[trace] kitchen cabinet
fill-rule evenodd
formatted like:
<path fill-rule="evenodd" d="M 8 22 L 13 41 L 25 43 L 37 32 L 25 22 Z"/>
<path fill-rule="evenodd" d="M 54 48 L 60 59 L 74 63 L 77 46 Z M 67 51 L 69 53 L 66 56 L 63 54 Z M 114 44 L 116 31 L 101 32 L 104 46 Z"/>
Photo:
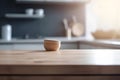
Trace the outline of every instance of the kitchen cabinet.
<path fill-rule="evenodd" d="M 43 44 L 34 43 L 34 44 L 31 43 L 27 44 L 23 43 L 25 44 L 14 44 L 14 50 L 44 50 L 44 48 Z"/>
<path fill-rule="evenodd" d="M 59 49 L 120 49 L 120 42 L 108 42 L 96 41 L 82 40 L 69 40 L 71 41 L 67 40 L 61 40 L 61 48 Z M 0 41 L 0 50 L 44 50 L 43 40 L 38 40 L 40 39 L 34 40 L 29 39 L 27 40 L 14 40 L 9 42 L 5 41 Z"/>
<path fill-rule="evenodd" d="M 34 42 L 28 42 L 18 43 L 14 43 L 14 42 L 10 44 L 4 43 L 3 45 L 1 42 L 0 46 L 0 50 L 45 50 L 44 47 L 43 43 L 41 42 L 36 42 L 32 41 Z M 79 49 L 79 42 L 77 41 L 73 42 L 75 41 L 71 42 L 67 41 L 69 42 L 61 42 L 61 49 Z"/>
<path fill-rule="evenodd" d="M 13 44 L 9 44 L 5 43 L 7 44 L 0 44 L 0 50 L 13 50 Z"/>
<path fill-rule="evenodd" d="M 77 42 L 62 42 L 61 47 L 61 49 L 79 49 L 79 42 L 75 41 Z"/>
<path fill-rule="evenodd" d="M 42 44 L 37 44 L 39 43 L 35 44 L 14 44 L 14 48 L 12 49 L 17 50 L 45 50 L 44 47 L 44 45 Z M 77 49 L 78 48 L 77 44 L 73 43 L 64 43 L 66 44 L 61 44 L 61 49 Z"/>
<path fill-rule="evenodd" d="M 23 43 L 25 44 L 14 44 L 14 50 L 45 50 L 44 47 L 45 46 L 41 43 L 32 43 L 34 44 L 30 43 L 29 44 Z M 79 49 L 79 47 L 77 46 L 79 46 L 78 42 L 62 42 L 61 44 L 61 48 L 59 49 Z"/>
<path fill-rule="evenodd" d="M 92 41 L 94 42 L 91 42 L 87 41 L 89 42 L 81 41 L 79 45 L 79 48 L 82 49 L 120 49 L 120 46 L 118 45 L 111 44 L 112 42 L 111 43 L 107 43 L 106 41 L 106 43 L 102 42 L 97 41 L 99 42 Z"/>
<path fill-rule="evenodd" d="M 108 49 L 109 47 L 98 46 L 90 44 L 80 44 L 80 49 Z"/>

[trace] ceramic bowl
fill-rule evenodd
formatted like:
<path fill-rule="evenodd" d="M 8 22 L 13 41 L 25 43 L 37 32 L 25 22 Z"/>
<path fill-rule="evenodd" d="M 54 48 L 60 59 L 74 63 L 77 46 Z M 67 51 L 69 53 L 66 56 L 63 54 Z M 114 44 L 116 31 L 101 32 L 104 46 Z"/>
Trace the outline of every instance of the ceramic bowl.
<path fill-rule="evenodd" d="M 47 51 L 58 51 L 60 49 L 61 43 L 59 40 L 44 40 L 44 47 L 46 50 Z"/>

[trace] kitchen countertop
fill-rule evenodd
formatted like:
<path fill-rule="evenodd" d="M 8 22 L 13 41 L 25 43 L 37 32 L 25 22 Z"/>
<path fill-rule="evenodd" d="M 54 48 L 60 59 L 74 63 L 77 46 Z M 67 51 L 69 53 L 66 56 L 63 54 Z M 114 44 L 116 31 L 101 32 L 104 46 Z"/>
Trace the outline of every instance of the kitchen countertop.
<path fill-rule="evenodd" d="M 32 44 L 37 43 L 35 44 L 42 43 L 43 43 L 44 39 L 48 39 L 59 40 L 63 43 L 76 42 L 82 43 L 83 45 L 83 43 L 87 44 L 96 45 L 106 46 L 107 48 L 107 46 L 113 48 L 113 47 L 119 49 L 120 49 L 120 40 L 112 40 L 114 39 L 108 40 L 98 40 L 88 39 L 84 37 L 78 37 L 80 38 L 76 37 L 70 39 L 70 40 L 65 37 L 45 37 L 47 38 L 35 39 L 14 39 L 10 41 L 6 41 L 1 39 L 0 42 L 0 44 L 28 44 L 26 43 L 30 44 L 28 43 Z"/>
<path fill-rule="evenodd" d="M 109 50 L 104 50 L 100 49 L 102 50 L 69 50 L 51 51 L 0 51 L 0 74 L 8 74 L 12 75 L 19 74 L 17 75 L 23 74 L 23 75 L 27 74 L 31 74 L 33 75 L 37 74 L 46 75 L 52 75 L 59 74 L 57 75 L 64 74 L 73 74 L 71 75 L 78 74 L 86 74 L 86 75 L 90 74 L 94 76 L 94 74 L 100 75 L 101 74 L 106 75 L 104 74 L 108 75 L 112 74 L 112 75 L 116 74 L 120 74 L 120 54 L 120 50 L 113 50 L 107 49 Z"/>
<path fill-rule="evenodd" d="M 74 50 L 70 49 L 72 50 L 67 50 L 53 51 L 37 50 L 21 50 L 23 51 L 15 50 L 4 50 L 0 51 L 0 65 L 120 65 L 120 50 L 111 50 L 109 49 L 105 50 L 99 49 L 101 50 Z"/>

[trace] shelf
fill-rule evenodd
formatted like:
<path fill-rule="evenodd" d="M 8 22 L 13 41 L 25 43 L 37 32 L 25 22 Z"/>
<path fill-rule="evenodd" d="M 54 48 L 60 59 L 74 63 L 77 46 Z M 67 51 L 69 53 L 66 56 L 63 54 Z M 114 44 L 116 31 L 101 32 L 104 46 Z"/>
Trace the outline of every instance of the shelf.
<path fill-rule="evenodd" d="M 5 17 L 8 18 L 28 18 L 35 19 L 39 19 L 44 17 L 44 15 L 32 15 L 22 14 L 12 13 L 9 13 L 5 14 Z"/>
<path fill-rule="evenodd" d="M 16 2 L 21 3 L 85 3 L 91 1 L 89 0 L 16 0 Z"/>

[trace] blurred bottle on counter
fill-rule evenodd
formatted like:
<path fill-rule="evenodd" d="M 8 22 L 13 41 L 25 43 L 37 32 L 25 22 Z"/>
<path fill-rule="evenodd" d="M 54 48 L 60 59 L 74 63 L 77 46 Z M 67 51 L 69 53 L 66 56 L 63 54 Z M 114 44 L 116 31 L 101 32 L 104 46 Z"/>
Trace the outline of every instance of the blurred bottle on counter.
<path fill-rule="evenodd" d="M 8 41 L 12 39 L 12 26 L 9 24 L 4 25 L 2 27 L 2 32 L 1 30 L 2 34 L 2 38 L 3 40 L 7 40 Z"/>

